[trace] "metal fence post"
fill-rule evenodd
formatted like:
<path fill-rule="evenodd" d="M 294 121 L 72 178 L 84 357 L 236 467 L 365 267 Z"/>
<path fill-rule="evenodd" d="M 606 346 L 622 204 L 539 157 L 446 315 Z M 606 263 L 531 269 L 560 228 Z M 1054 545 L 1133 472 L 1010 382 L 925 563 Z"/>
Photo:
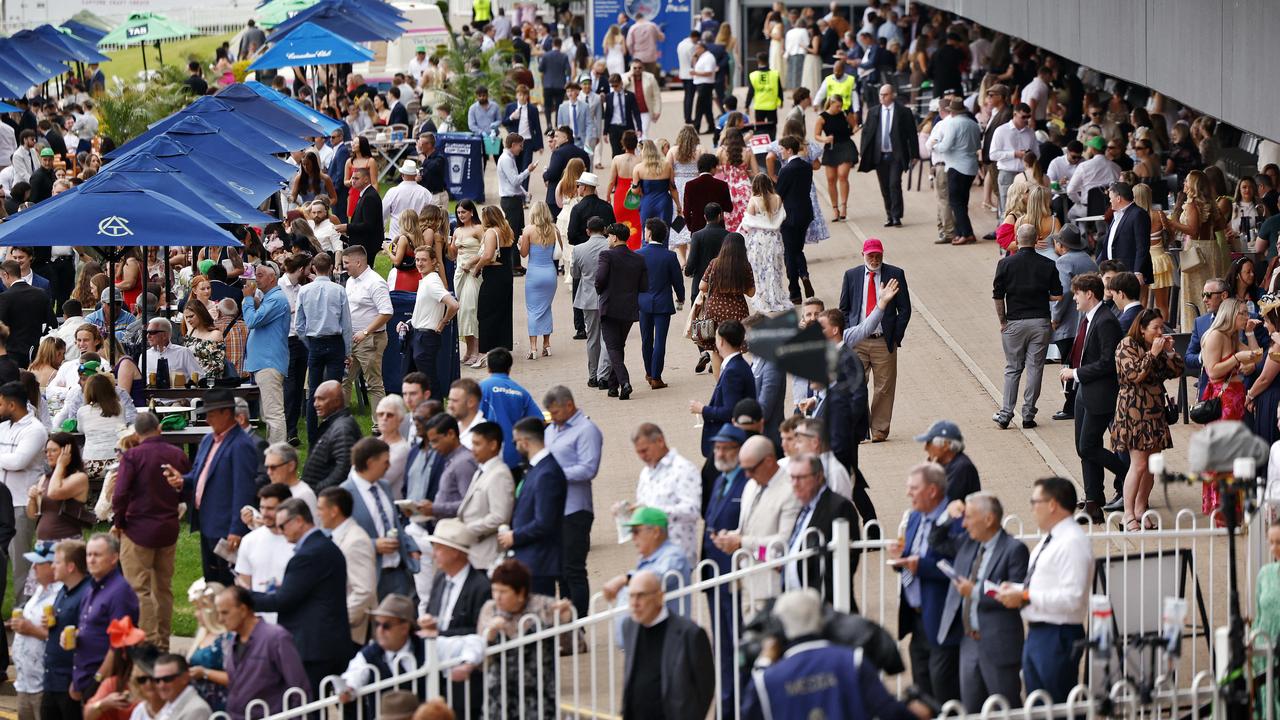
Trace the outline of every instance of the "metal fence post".
<path fill-rule="evenodd" d="M 438 656 L 438 650 L 435 638 L 428 638 L 425 642 L 425 660 L 426 666 L 435 669 L 439 663 Z M 439 689 L 440 678 L 438 670 L 427 674 L 425 678 L 426 682 L 427 698 L 440 697 L 440 687 Z"/>
<path fill-rule="evenodd" d="M 831 599 L 834 609 L 838 612 L 847 613 L 851 611 L 852 603 L 852 571 L 850 559 L 850 528 L 847 520 L 840 519 L 833 522 L 832 539 L 833 595 Z"/>

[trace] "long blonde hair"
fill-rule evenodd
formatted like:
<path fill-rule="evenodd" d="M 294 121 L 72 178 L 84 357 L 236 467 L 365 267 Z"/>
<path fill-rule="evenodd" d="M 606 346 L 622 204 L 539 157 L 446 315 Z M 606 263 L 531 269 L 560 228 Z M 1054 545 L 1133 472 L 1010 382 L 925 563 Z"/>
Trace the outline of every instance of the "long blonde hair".
<path fill-rule="evenodd" d="M 656 144 L 653 140 L 643 140 L 640 146 L 640 161 L 642 166 L 648 171 L 656 174 L 662 170 L 664 159 Z"/>
<path fill-rule="evenodd" d="M 530 209 L 530 223 L 535 232 L 530 241 L 540 246 L 551 246 L 558 240 L 558 231 L 548 205 L 545 201 L 538 200 L 532 203 Z"/>
<path fill-rule="evenodd" d="M 1010 188 L 1007 195 L 1005 211 L 1006 216 L 1013 215 L 1016 219 L 1026 214 L 1027 198 L 1029 187 L 1028 183 L 1018 183 Z"/>
<path fill-rule="evenodd" d="M 1240 307 L 1240 302 L 1233 298 L 1227 298 L 1220 304 L 1210 328 L 1210 332 L 1216 330 L 1227 336 L 1233 347 L 1238 346 L 1237 334 L 1234 329 L 1235 318 Z"/>
<path fill-rule="evenodd" d="M 1045 219 L 1052 217 L 1048 189 L 1038 185 L 1029 185 L 1026 195 L 1025 209 L 1017 224 L 1027 223 L 1036 228 L 1037 240 L 1041 239 L 1046 233 L 1042 230 L 1041 226 Z"/>
<path fill-rule="evenodd" d="M 1146 211 L 1150 212 L 1152 195 L 1151 188 L 1142 182 L 1133 186 L 1134 204 Z"/>
<path fill-rule="evenodd" d="M 419 227 L 424 231 L 428 229 L 432 230 L 437 236 L 447 238 L 449 234 L 446 217 L 442 209 L 437 205 L 429 204 L 420 211 L 419 216 Z"/>
<path fill-rule="evenodd" d="M 1212 188 L 1207 176 L 1202 170 L 1192 170 L 1187 175 L 1184 185 L 1186 196 L 1186 204 L 1194 204 L 1198 209 L 1201 226 L 1201 230 L 1207 226 L 1212 227 L 1215 219 L 1216 206 L 1211 200 Z M 1186 222 L 1179 217 L 1180 222 Z"/>
<path fill-rule="evenodd" d="M 514 241 L 514 233 L 501 209 L 493 205 L 486 205 L 481 208 L 479 213 L 482 227 L 486 229 L 496 229 L 498 237 L 498 246 L 503 248 L 510 247 Z"/>
<path fill-rule="evenodd" d="M 586 169 L 585 163 L 579 158 L 576 157 L 569 160 L 566 166 L 561 180 L 558 186 L 558 190 L 561 196 L 567 199 L 573 197 L 576 193 L 576 186 L 579 179 Z"/>
<path fill-rule="evenodd" d="M 728 23 L 722 23 L 715 37 L 714 42 L 721 45 L 728 46 L 733 38 L 731 27 Z"/>
<path fill-rule="evenodd" d="M 602 47 L 607 50 L 617 43 L 626 41 L 619 26 L 615 24 L 609 27 L 602 42 Z"/>
<path fill-rule="evenodd" d="M 690 125 L 684 125 L 678 133 L 675 144 L 675 158 L 678 162 L 687 163 L 696 161 L 696 157 L 699 144 L 699 138 L 696 128 Z"/>
<path fill-rule="evenodd" d="M 410 251 L 415 250 L 423 243 L 423 236 L 419 222 L 418 215 L 416 211 L 412 209 L 406 209 L 399 215 L 400 231 L 400 235 L 408 237 L 410 243 L 409 248 Z"/>

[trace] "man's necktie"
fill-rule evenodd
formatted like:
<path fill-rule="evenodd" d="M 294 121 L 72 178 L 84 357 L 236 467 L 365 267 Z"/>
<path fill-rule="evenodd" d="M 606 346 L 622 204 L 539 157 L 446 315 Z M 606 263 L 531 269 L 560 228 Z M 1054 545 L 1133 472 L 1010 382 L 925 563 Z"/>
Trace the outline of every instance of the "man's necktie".
<path fill-rule="evenodd" d="M 1078 368 L 1081 360 L 1086 339 L 1088 327 L 1088 320 L 1087 316 L 1083 316 L 1079 325 L 1077 334 L 1074 340 L 1070 355 L 1070 368 Z"/>
<path fill-rule="evenodd" d="M 790 548 L 795 542 L 797 538 L 804 530 L 811 511 L 811 505 L 806 505 L 803 509 L 797 520 L 789 539 L 787 547 Z"/>
<path fill-rule="evenodd" d="M 570 104 L 570 124 L 571 130 L 575 139 L 578 137 L 578 132 L 576 119 L 577 119 L 576 101 Z"/>
<path fill-rule="evenodd" d="M 968 596 L 962 602 L 962 619 L 965 632 L 970 633 L 975 630 L 971 622 L 972 607 L 981 590 L 977 585 L 979 572 L 986 550 L 985 544 L 979 546 L 979 550 L 973 562 L 970 574 L 968 579 L 973 585 Z"/>
<path fill-rule="evenodd" d="M 1025 590 L 1029 590 L 1035 569 L 1040 558 L 1052 539 L 1052 534 L 1050 533 L 1040 547 L 1040 551 L 1036 555 L 1031 561 L 1028 570 L 1026 577 Z"/>
<path fill-rule="evenodd" d="M 440 615 L 437 619 L 438 626 L 441 631 L 447 630 L 452 614 L 449 610 L 449 601 L 453 593 L 454 579 L 448 578 L 445 583 L 441 598 L 441 602 L 439 610 Z"/>
<path fill-rule="evenodd" d="M 370 493 L 377 508 L 377 511 L 383 526 L 383 531 L 384 535 L 396 528 L 387 514 L 378 485 L 375 483 L 370 485 Z"/>
<path fill-rule="evenodd" d="M 891 115 L 889 109 L 882 106 L 881 119 L 881 153 L 892 153 L 892 146 L 890 136 Z"/>
<path fill-rule="evenodd" d="M 868 271 L 866 281 L 866 296 L 864 312 L 864 317 L 869 317 L 875 308 L 877 303 L 876 288 L 876 273 L 872 271 Z"/>

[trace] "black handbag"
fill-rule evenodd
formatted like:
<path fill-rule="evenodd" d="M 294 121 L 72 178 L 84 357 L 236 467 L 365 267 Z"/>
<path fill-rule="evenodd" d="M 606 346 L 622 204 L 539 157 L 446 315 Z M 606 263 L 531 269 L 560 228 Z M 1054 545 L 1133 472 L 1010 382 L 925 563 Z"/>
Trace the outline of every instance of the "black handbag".
<path fill-rule="evenodd" d="M 1165 393 L 1165 404 L 1164 413 L 1167 424 L 1171 425 L 1176 424 L 1180 412 L 1180 408 L 1176 400 L 1173 396 Z"/>
<path fill-rule="evenodd" d="M 1216 396 L 1204 399 L 1193 405 L 1189 413 L 1191 421 L 1198 424 L 1207 424 L 1221 419 L 1222 411 L 1222 404 L 1221 395 L 1225 391 L 1226 385 L 1224 382 L 1222 391 Z"/>

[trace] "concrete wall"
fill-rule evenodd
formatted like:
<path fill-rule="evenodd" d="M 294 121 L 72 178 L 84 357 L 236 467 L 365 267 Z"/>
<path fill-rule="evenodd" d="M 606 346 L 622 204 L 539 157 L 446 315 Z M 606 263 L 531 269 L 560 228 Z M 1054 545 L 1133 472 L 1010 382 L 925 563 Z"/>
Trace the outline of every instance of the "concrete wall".
<path fill-rule="evenodd" d="M 926 4 L 949 11 L 1050 50 L 1099 71 L 1159 91 L 1209 115 L 1266 138 L 1280 139 L 1280 115 L 1267 105 L 1270 94 L 1267 69 L 1274 52 L 1271 45 L 1280 34 L 1280 2 L 1273 0 L 1000 0 L 925 0 Z"/>

